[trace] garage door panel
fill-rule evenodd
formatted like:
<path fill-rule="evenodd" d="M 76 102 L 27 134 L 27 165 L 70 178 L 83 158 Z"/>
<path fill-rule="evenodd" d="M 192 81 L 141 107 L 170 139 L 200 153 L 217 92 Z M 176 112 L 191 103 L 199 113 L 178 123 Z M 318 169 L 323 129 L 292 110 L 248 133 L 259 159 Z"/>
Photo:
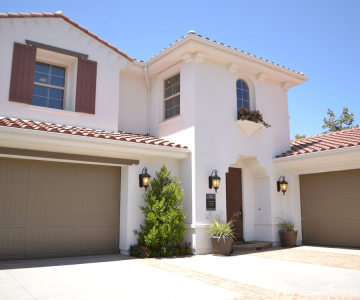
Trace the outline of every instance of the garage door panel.
<path fill-rule="evenodd" d="M 343 246 L 360 247 L 360 222 L 359 218 L 360 212 L 360 170 L 351 170 L 347 171 L 332 172 L 306 175 L 300 175 L 301 205 L 303 243 L 307 244 L 337 246 Z"/>
<path fill-rule="evenodd" d="M 75 253 L 76 251 L 75 229 L 74 227 L 64 226 L 60 226 L 58 227 L 37 227 L 33 228 L 33 244 L 32 251 L 31 255 L 48 254 Z"/>
<path fill-rule="evenodd" d="M 334 193 L 334 188 L 333 190 L 334 184 L 334 177 L 327 173 L 321 173 L 321 175 L 317 174 L 302 175 L 300 176 L 301 180 L 301 185 L 307 186 L 306 187 L 306 189 L 301 189 L 301 194 L 304 195 L 322 195 L 325 193 L 330 194 L 330 195 Z"/>
<path fill-rule="evenodd" d="M 116 236 L 118 235 L 118 231 L 116 228 L 107 226 L 89 226 L 85 227 L 82 227 L 81 238 L 81 252 L 99 252 L 113 250 L 118 250 L 118 243 L 114 242 L 117 240 Z"/>
<path fill-rule="evenodd" d="M 343 219 L 355 219 L 359 218 L 360 210 L 360 194 L 359 195 L 341 196 L 338 197 L 336 202 L 335 200 L 334 202 L 336 218 Z"/>
<path fill-rule="evenodd" d="M 76 164 L 65 164 L 49 162 L 37 161 L 31 161 L 29 168 L 29 188 L 33 190 L 40 191 L 42 190 L 47 191 L 49 190 L 54 191 L 65 191 L 69 192 L 72 191 L 76 192 Z"/>
<path fill-rule="evenodd" d="M 23 191 L 9 190 L 11 191 L 0 190 L 0 225 L 4 221 L 26 221 L 27 201 L 27 193 Z"/>
<path fill-rule="evenodd" d="M 332 175 L 334 179 L 334 183 L 336 184 L 337 188 L 335 189 L 337 194 L 341 195 L 348 194 L 348 193 L 360 195 L 360 172 L 357 170 L 351 170 L 347 171 L 341 172 L 341 176 L 336 175 L 337 172 L 333 172 Z"/>
<path fill-rule="evenodd" d="M 0 159 L 0 188 L 3 187 L 11 188 L 9 187 L 18 188 L 26 188 L 28 184 L 28 170 L 29 162 L 25 160 L 4 159 Z"/>
<path fill-rule="evenodd" d="M 334 242 L 333 238 L 336 227 L 334 223 L 329 220 L 325 221 L 313 220 L 306 219 L 303 223 L 303 240 L 310 244 L 319 245 L 323 244 L 326 245 L 330 245 Z"/>
<path fill-rule="evenodd" d="M 360 234 L 359 236 L 360 221 L 358 220 L 353 220 L 349 221 L 343 221 L 338 222 L 336 230 L 336 244 L 344 246 L 355 247 L 360 247 Z"/>
<path fill-rule="evenodd" d="M 119 193 L 120 178 L 118 170 L 116 168 L 104 166 L 99 166 L 95 169 L 91 166 L 87 165 L 83 165 L 77 169 L 76 180 L 76 190 L 81 192 L 104 193 L 104 192 L 111 193 Z"/>
<path fill-rule="evenodd" d="M 5 180 L 0 182 L 0 259 L 5 259 L 75 255 L 82 255 L 96 253 L 119 253 L 120 168 L 113 167 L 37 161 L 30 161 L 14 159 L 0 158 L 0 178 Z"/>
<path fill-rule="evenodd" d="M 37 222 L 46 221 L 54 222 L 55 221 L 76 221 L 76 193 L 42 192 L 29 192 L 29 197 L 28 204 L 29 208 L 28 211 L 29 221 Z"/>
<path fill-rule="evenodd" d="M 8 256 L 13 255 L 11 256 L 18 255 L 20 256 L 25 254 L 25 236 L 26 228 L 24 227 L 0 227 L 0 256 Z"/>
<path fill-rule="evenodd" d="M 82 196 L 82 211 L 81 209 L 82 218 L 81 216 L 82 221 L 88 221 L 90 220 L 101 223 L 111 223 L 115 222 L 118 218 L 119 212 L 119 202 L 117 200 L 119 196 L 108 194 L 87 194 Z M 111 199 L 113 201 L 108 201 L 107 205 L 104 205 L 107 199 Z"/>

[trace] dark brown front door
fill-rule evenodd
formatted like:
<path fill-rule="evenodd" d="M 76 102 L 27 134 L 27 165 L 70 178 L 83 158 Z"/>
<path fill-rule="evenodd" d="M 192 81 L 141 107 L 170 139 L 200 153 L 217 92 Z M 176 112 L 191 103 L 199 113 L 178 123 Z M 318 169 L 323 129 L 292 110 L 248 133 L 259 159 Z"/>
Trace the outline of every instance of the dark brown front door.
<path fill-rule="evenodd" d="M 234 218 L 236 222 L 234 224 L 235 233 L 235 237 L 239 240 L 243 240 L 243 224 L 242 201 L 242 188 L 241 173 L 241 169 L 237 168 L 229 168 L 229 171 L 226 175 L 226 192 L 227 214 L 227 218 L 228 222 L 231 218 Z M 235 217 L 234 214 L 238 214 Z"/>

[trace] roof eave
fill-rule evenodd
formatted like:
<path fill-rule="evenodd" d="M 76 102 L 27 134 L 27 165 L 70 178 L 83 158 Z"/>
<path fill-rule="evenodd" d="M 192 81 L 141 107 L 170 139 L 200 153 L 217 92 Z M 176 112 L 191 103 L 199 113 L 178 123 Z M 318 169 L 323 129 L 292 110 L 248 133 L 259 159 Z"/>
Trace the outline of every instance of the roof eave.
<path fill-rule="evenodd" d="M 153 64 L 172 52 L 191 40 L 198 42 L 202 44 L 230 54 L 241 58 L 247 60 L 251 61 L 258 64 L 280 72 L 293 77 L 302 82 L 309 80 L 310 78 L 300 73 L 272 63 L 246 53 L 240 51 L 230 47 L 225 46 L 203 38 L 193 34 L 189 34 L 182 38 L 173 44 L 163 50 L 149 59 L 150 60 L 145 61 L 145 65 L 150 67 Z"/>

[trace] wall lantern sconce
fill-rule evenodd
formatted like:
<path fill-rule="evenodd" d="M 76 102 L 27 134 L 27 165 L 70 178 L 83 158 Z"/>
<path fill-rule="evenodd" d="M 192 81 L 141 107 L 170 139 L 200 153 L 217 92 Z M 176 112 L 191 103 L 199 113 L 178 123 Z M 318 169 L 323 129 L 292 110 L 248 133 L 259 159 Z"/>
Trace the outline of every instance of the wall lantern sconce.
<path fill-rule="evenodd" d="M 285 176 L 281 176 L 277 182 L 277 190 L 278 192 L 282 191 L 283 193 L 284 196 L 287 189 L 288 184 L 285 180 Z"/>
<path fill-rule="evenodd" d="M 146 192 L 148 187 L 149 187 L 150 182 L 150 178 L 151 176 L 147 173 L 147 169 L 145 166 L 142 171 L 142 174 L 139 174 L 139 187 L 144 187 L 145 189 Z"/>
<path fill-rule="evenodd" d="M 210 176 L 209 177 L 209 189 L 214 188 L 216 193 L 217 193 L 217 190 L 219 187 L 221 179 L 217 174 L 218 173 L 217 170 L 213 170 Z M 215 173 L 215 175 L 212 174 Z"/>

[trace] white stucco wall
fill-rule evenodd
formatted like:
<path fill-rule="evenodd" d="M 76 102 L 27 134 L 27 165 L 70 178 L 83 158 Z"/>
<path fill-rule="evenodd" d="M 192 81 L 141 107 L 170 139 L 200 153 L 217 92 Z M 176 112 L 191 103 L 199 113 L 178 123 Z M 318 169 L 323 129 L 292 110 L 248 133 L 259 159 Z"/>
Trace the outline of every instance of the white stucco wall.
<path fill-rule="evenodd" d="M 294 217 L 297 213 L 296 209 L 289 209 L 285 199 L 289 196 L 284 196 L 276 191 L 276 182 L 282 173 L 275 168 L 272 159 L 278 154 L 290 149 L 289 118 L 287 96 L 287 91 L 283 89 L 280 83 L 269 78 L 265 82 L 259 81 L 251 69 L 240 69 L 234 73 L 229 72 L 226 65 L 206 59 L 201 63 L 193 61 L 189 63 L 180 61 L 172 67 L 161 72 L 151 79 L 151 134 L 189 146 L 192 151 L 192 169 L 191 178 L 186 175 L 189 186 L 191 181 L 192 214 L 191 225 L 193 232 L 193 244 L 196 248 L 196 253 L 207 253 L 211 251 L 211 246 L 204 226 L 207 222 L 206 217 L 205 199 L 206 193 L 214 193 L 208 187 L 208 177 L 215 168 L 222 179 L 217 195 L 217 212 L 222 212 L 226 217 L 226 176 L 229 166 L 242 168 L 243 204 L 244 217 L 243 222 L 245 240 L 261 240 L 279 242 L 276 218 L 284 214 L 288 217 Z M 271 128 L 263 128 L 255 132 L 248 138 L 237 124 L 236 83 L 237 79 L 243 79 L 248 83 L 251 94 L 251 109 L 260 110 L 266 122 L 271 124 Z M 163 121 L 163 79 L 178 72 L 181 74 L 181 115 L 171 120 Z"/>
<path fill-rule="evenodd" d="M 120 69 L 126 66 L 127 60 L 123 57 L 60 18 L 6 18 L 0 20 L 0 38 L 1 42 L 0 53 L 0 88 L 1 92 L 0 97 L 0 114 L 4 116 L 69 125 L 115 131 L 118 130 L 119 95 L 120 75 Z M 14 42 L 25 44 L 25 39 L 89 55 L 88 59 L 97 62 L 96 109 L 95 115 L 74 112 L 75 108 L 75 103 L 77 64 L 77 58 L 39 49 L 37 53 L 37 61 L 58 64 L 66 68 L 65 110 L 49 109 L 9 101 L 10 76 L 11 72 Z"/>
<path fill-rule="evenodd" d="M 119 111 L 118 127 L 119 131 L 141 134 L 147 134 L 147 86 L 143 67 L 134 65 L 121 71 Z"/>

